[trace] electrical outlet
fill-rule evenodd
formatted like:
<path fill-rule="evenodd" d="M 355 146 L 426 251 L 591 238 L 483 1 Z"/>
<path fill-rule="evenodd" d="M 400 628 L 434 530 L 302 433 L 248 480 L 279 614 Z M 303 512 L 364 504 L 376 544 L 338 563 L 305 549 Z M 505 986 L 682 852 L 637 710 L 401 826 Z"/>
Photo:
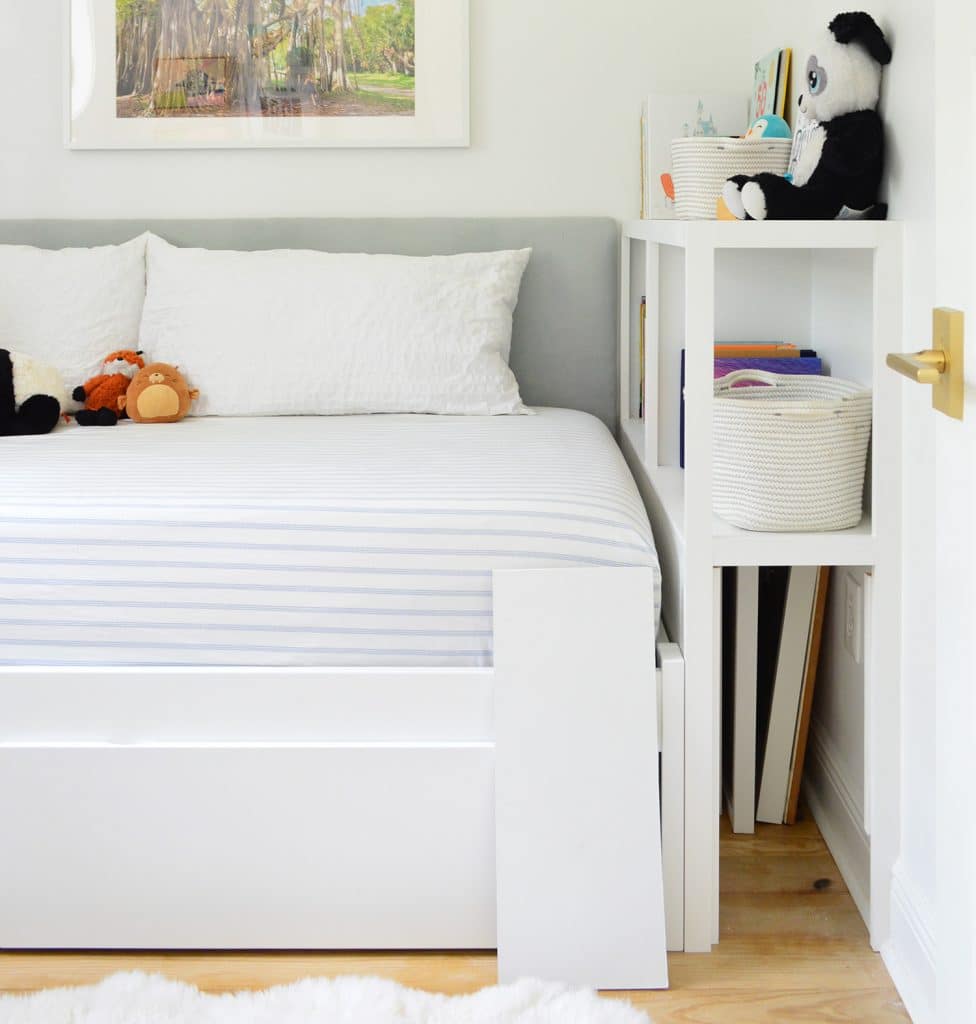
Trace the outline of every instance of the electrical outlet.
<path fill-rule="evenodd" d="M 863 584 L 849 571 L 845 576 L 844 629 L 844 645 L 856 664 L 862 664 L 863 633 Z"/>

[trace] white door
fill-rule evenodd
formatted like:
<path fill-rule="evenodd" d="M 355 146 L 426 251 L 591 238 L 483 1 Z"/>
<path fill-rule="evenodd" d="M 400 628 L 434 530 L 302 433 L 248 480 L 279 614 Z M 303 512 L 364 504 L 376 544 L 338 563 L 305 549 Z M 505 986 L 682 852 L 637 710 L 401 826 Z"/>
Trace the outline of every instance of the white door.
<path fill-rule="evenodd" d="M 936 0 L 936 303 L 963 310 L 967 317 L 966 415 L 961 423 L 935 413 L 936 483 L 931 522 L 936 537 L 935 684 L 937 747 L 937 916 L 936 951 L 937 1021 L 952 1022 L 976 1021 L 976 843 L 973 836 L 976 819 L 976 588 L 976 336 L 976 222 L 974 138 L 976 127 L 976 22 L 973 0 Z M 910 770 L 910 751 L 905 751 L 906 770 Z"/>

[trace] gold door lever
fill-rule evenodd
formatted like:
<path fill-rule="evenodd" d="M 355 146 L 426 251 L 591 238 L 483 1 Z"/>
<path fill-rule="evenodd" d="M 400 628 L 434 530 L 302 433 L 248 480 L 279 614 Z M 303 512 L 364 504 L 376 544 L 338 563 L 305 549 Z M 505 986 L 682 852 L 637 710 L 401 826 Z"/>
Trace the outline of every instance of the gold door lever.
<path fill-rule="evenodd" d="M 885 358 L 888 367 L 916 382 L 932 386 L 932 404 L 934 408 L 955 419 L 963 419 L 965 382 L 964 373 L 964 314 L 957 310 L 941 308 L 933 310 L 933 348 L 907 354 L 891 353 Z"/>
<path fill-rule="evenodd" d="M 900 374 L 918 383 L 934 385 L 938 380 L 940 375 L 946 372 L 947 360 L 944 352 L 940 350 L 930 349 L 911 354 L 888 354 L 886 361 L 888 366 Z"/>

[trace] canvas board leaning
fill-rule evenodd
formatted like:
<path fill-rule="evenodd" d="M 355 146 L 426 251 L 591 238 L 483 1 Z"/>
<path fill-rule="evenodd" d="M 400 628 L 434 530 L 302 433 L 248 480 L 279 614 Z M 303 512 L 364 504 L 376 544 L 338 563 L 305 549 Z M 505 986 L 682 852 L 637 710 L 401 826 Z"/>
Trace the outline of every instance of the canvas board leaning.
<path fill-rule="evenodd" d="M 390 147 L 467 146 L 469 139 L 469 63 L 468 0 L 207 0 L 69 0 L 66 143 L 76 149 Z"/>

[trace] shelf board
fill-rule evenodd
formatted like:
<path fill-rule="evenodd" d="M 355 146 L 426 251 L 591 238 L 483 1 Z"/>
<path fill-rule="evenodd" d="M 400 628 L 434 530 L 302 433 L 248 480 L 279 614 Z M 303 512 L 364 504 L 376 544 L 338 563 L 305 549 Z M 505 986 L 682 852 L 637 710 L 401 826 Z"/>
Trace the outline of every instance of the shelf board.
<path fill-rule="evenodd" d="M 876 550 L 870 515 L 865 515 L 858 527 L 840 531 L 775 533 L 746 531 L 727 523 L 716 516 L 713 520 L 713 565 L 729 566 L 746 565 L 830 565 L 849 566 L 874 564 Z"/>
<path fill-rule="evenodd" d="M 714 515 L 712 533 L 712 564 L 716 566 L 757 565 L 874 565 L 876 548 L 871 515 L 866 515 L 858 526 L 842 531 L 773 533 L 742 530 Z M 649 465 L 644 456 L 644 423 L 631 417 L 621 423 L 622 441 L 652 491 L 648 499 L 659 506 L 668 523 L 674 542 L 683 547 L 685 542 L 685 520 L 684 469 Z"/>
<path fill-rule="evenodd" d="M 747 249 L 877 249 L 901 231 L 900 223 L 881 221 L 786 221 L 748 222 L 665 220 L 636 220 L 624 223 L 623 230 L 626 238 L 682 248 L 700 245 L 712 248 Z"/>

